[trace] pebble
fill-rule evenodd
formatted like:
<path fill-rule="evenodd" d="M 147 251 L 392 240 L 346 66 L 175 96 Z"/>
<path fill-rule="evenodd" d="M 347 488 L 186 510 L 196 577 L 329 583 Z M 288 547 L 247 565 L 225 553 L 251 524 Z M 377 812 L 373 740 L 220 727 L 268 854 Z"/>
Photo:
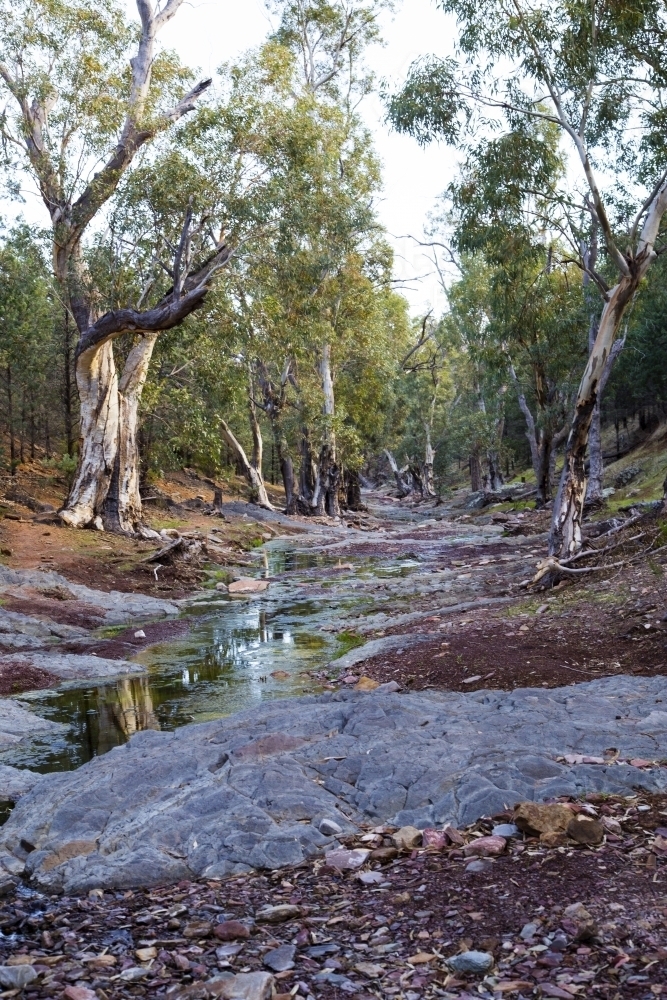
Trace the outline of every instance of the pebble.
<path fill-rule="evenodd" d="M 533 938 L 536 934 L 539 929 L 539 924 L 533 922 L 525 924 L 520 932 L 520 937 L 525 940 Z"/>
<path fill-rule="evenodd" d="M 338 836 L 343 832 L 342 828 L 334 821 L 325 817 L 319 824 L 319 831 L 325 836 Z"/>
<path fill-rule="evenodd" d="M 404 826 L 392 835 L 392 840 L 397 849 L 402 850 L 411 850 L 420 846 L 422 842 L 422 831 L 413 826 Z"/>
<path fill-rule="evenodd" d="M 507 844 L 505 838 L 498 836 L 488 836 L 475 839 L 464 847 L 464 854 L 467 856 L 477 855 L 482 857 L 491 856 L 497 856 L 501 854 L 505 851 Z"/>
<path fill-rule="evenodd" d="M 356 870 L 362 867 L 367 860 L 371 852 L 367 849 L 356 848 L 358 849 L 341 849 L 330 851 L 325 854 L 326 866 L 342 871 L 345 870 Z"/>
<path fill-rule="evenodd" d="M 363 884 L 369 885 L 376 884 L 380 884 L 386 880 L 385 875 L 377 871 L 371 871 L 367 872 L 362 872 L 355 877 Z"/>
<path fill-rule="evenodd" d="M 214 936 L 223 941 L 234 941 L 240 939 L 246 939 L 250 937 L 250 930 L 246 925 L 237 920 L 224 921 L 213 929 Z"/>
<path fill-rule="evenodd" d="M 119 978 L 125 982 L 135 982 L 144 978 L 145 978 L 148 973 L 148 969 L 146 968 L 134 966 L 126 969 L 122 972 L 120 974 Z"/>
<path fill-rule="evenodd" d="M 22 989 L 36 979 L 38 975 L 34 968 L 30 965 L 20 965 L 18 966 L 0 966 L 0 985 L 8 989 Z"/>
<path fill-rule="evenodd" d="M 422 846 L 425 848 L 429 848 L 437 850 L 443 850 L 447 845 L 448 839 L 445 833 L 431 828 L 428 828 L 422 831 Z"/>
<path fill-rule="evenodd" d="M 292 904 L 280 904 L 278 905 L 264 907 L 257 912 L 256 917 L 257 922 L 274 923 L 280 923 L 300 917 L 302 912 L 300 907 Z"/>
<path fill-rule="evenodd" d="M 134 638 L 146 638 L 146 634 L 144 630 L 139 630 L 134 633 Z"/>
<path fill-rule="evenodd" d="M 285 944 L 266 953 L 263 958 L 264 964 L 274 972 L 284 972 L 295 968 L 295 957 L 296 949 L 294 945 Z"/>
<path fill-rule="evenodd" d="M 228 588 L 229 594 L 235 594 L 256 593 L 266 591 L 269 587 L 269 581 L 250 578 L 242 578 L 229 584 Z"/>
<path fill-rule="evenodd" d="M 308 957 L 315 959 L 324 957 L 328 955 L 334 954 L 340 951 L 340 945 L 333 942 L 329 942 L 317 945 L 306 948 L 304 954 Z"/>
<path fill-rule="evenodd" d="M 272 974 L 263 972 L 255 972 L 253 973 L 241 973 L 223 980 L 221 990 L 217 995 L 226 1000 L 271 1000 L 274 990 L 275 981 Z"/>
<path fill-rule="evenodd" d="M 473 860 L 466 867 L 466 872 L 477 873 L 481 873 L 491 871 L 493 867 L 493 862 L 487 859 Z"/>
<path fill-rule="evenodd" d="M 85 987 L 80 987 L 69 985 L 64 991 L 63 996 L 63 1000 L 98 1000 L 98 995 L 92 990 Z"/>
<path fill-rule="evenodd" d="M 515 824 L 507 823 L 501 824 L 494 827 L 492 831 L 492 835 L 502 837 L 508 839 L 520 836 L 520 832 L 518 828 Z"/>
<path fill-rule="evenodd" d="M 399 683 L 393 680 L 379 685 L 376 690 L 376 694 L 395 693 L 401 690 L 401 687 Z"/>
<path fill-rule="evenodd" d="M 207 921 L 199 921 L 195 920 L 186 924 L 183 931 L 183 936 L 187 938 L 204 938 L 209 936 L 213 928 L 211 923 Z"/>
<path fill-rule="evenodd" d="M 371 979 L 381 978 L 385 971 L 382 966 L 366 962 L 360 962 L 355 965 L 355 971 Z"/>
<path fill-rule="evenodd" d="M 494 961 L 493 955 L 487 952 L 473 951 L 467 951 L 454 956 L 447 960 L 449 966 L 456 972 L 462 974 L 485 974 L 493 967 Z"/>

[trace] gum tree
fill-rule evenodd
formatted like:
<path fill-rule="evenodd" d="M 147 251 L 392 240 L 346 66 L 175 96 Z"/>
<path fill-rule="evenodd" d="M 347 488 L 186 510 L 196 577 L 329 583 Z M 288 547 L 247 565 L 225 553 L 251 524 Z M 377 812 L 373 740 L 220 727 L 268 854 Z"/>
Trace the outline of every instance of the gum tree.
<path fill-rule="evenodd" d="M 5 91 L 5 111 L 1 122 L 5 146 L 14 152 L 18 169 L 27 172 L 38 189 L 51 221 L 53 270 L 59 293 L 77 328 L 76 377 L 80 400 L 80 433 L 78 467 L 62 516 L 70 526 L 102 525 L 103 519 L 126 530 L 136 527 L 140 510 L 137 478 L 136 433 L 138 402 L 158 333 L 177 325 L 201 303 L 217 270 L 229 256 L 229 247 L 215 243 L 205 255 L 191 253 L 200 233 L 198 221 L 181 205 L 182 231 L 171 258 L 172 286 L 148 309 L 144 297 L 100 315 L 97 292 L 85 267 L 84 237 L 103 212 L 137 155 L 194 108 L 211 81 L 188 87 L 188 75 L 171 56 L 158 52 L 157 35 L 176 14 L 183 0 L 136 0 L 140 26 L 126 24 L 120 5 L 109 0 L 2 0 L 0 5 L 0 75 Z M 113 341 L 127 333 L 137 338 L 119 377 L 114 358 Z"/>
<path fill-rule="evenodd" d="M 664 102 L 667 79 L 666 45 L 667 31 L 663 5 L 655 0 L 637 0 L 621 6 L 609 0 L 571 3 L 518 0 L 441 0 L 439 6 L 458 23 L 457 59 L 428 58 L 413 66 L 403 90 L 390 101 L 390 117 L 395 127 L 414 134 L 421 142 L 440 137 L 454 143 L 466 143 L 466 137 L 495 127 L 510 131 L 527 118 L 556 126 L 568 158 L 568 175 L 553 193 L 562 208 L 574 260 L 601 292 L 603 305 L 596 336 L 578 389 L 566 449 L 565 466 L 553 514 L 550 554 L 565 557 L 581 548 L 581 527 L 586 490 L 585 459 L 590 427 L 600 390 L 601 379 L 628 309 L 661 249 L 660 231 L 667 204 L 667 152 L 664 141 Z M 585 250 L 592 227 L 599 231 L 601 244 L 598 262 Z"/>

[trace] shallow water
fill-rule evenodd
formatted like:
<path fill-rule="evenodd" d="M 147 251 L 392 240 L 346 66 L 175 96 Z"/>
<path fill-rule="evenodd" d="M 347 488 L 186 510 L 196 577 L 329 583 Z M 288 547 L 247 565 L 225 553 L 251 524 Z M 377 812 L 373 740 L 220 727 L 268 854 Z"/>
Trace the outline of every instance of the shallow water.
<path fill-rule="evenodd" d="M 146 729 L 170 730 L 192 722 L 202 722 L 224 716 L 269 699 L 321 692 L 330 677 L 338 675 L 334 660 L 363 641 L 354 631 L 355 617 L 389 607 L 391 613 L 414 609 L 411 597 L 387 594 L 383 581 L 410 576 L 423 565 L 410 551 L 397 558 L 381 556 L 354 558 L 323 553 L 307 546 L 318 541 L 304 538 L 293 545 L 277 539 L 252 553 L 256 566 L 247 575 L 273 578 L 269 592 L 249 598 L 230 598 L 212 591 L 204 599 L 193 602 L 182 615 L 192 623 L 189 633 L 141 651 L 133 658 L 144 673 L 103 683 L 78 684 L 19 696 L 35 713 L 67 726 L 55 736 L 38 738 L 0 751 L 0 763 L 46 772 L 73 769 L 127 741 L 133 733 Z M 418 521 L 420 517 L 391 509 L 389 519 Z"/>
<path fill-rule="evenodd" d="M 275 543 L 256 553 L 257 567 L 247 575 L 279 577 L 267 594 L 249 599 L 232 599 L 215 594 L 188 607 L 184 615 L 193 625 L 184 636 L 145 649 L 132 658 L 147 673 L 84 686 L 73 684 L 54 691 L 42 691 L 19 696 L 36 714 L 68 726 L 61 733 L 0 751 L 0 762 L 43 772 L 75 769 L 90 759 L 126 742 L 134 732 L 146 729 L 170 730 L 189 723 L 209 721 L 270 699 L 322 691 L 332 671 L 326 665 L 356 644 L 355 637 L 343 631 L 337 639 L 336 617 L 366 602 L 353 595 L 354 580 L 369 573 L 368 559 L 334 578 L 337 585 L 343 584 L 333 601 L 322 593 L 333 581 L 317 579 L 318 597 L 304 601 L 300 589 L 314 576 L 312 571 L 339 562 L 314 552 L 290 551 Z"/>

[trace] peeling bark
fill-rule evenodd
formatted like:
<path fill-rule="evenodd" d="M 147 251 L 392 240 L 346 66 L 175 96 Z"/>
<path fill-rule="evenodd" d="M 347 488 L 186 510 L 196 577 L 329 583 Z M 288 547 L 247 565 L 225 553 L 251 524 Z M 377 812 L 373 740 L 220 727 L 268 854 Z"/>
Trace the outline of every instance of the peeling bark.
<path fill-rule="evenodd" d="M 469 455 L 469 465 L 471 481 L 471 488 L 472 492 L 480 492 L 483 488 L 483 483 L 481 463 L 480 459 L 479 452 L 475 451 Z"/>
<path fill-rule="evenodd" d="M 78 360 L 76 373 L 80 402 L 80 430 L 78 466 L 65 507 L 60 513 L 62 520 L 73 527 L 86 527 L 99 517 L 108 492 L 115 463 L 118 435 L 119 407 L 118 384 L 112 342 L 108 341 L 81 354 Z"/>
<path fill-rule="evenodd" d="M 558 493 L 555 503 L 550 536 L 549 554 L 564 558 L 577 552 L 581 547 L 581 531 L 586 490 L 585 457 L 591 423 L 595 406 L 598 399 L 600 382 L 625 311 L 634 294 L 643 275 L 643 270 L 637 268 L 633 274 L 623 278 L 610 290 L 602 312 L 598 333 L 579 388 L 573 419 L 567 443 L 564 468 Z"/>
<path fill-rule="evenodd" d="M 435 452 L 432 446 L 430 425 L 426 424 L 425 427 L 426 436 L 425 455 L 422 472 L 423 495 L 426 497 L 436 497 L 434 485 L 434 470 Z"/>
<path fill-rule="evenodd" d="M 392 453 L 387 449 L 385 449 L 385 454 L 389 462 L 395 480 L 399 495 L 401 498 L 405 496 L 410 492 L 410 488 L 403 478 L 404 473 L 407 469 L 400 470 Z"/>
<path fill-rule="evenodd" d="M 140 401 L 154 347 L 158 335 L 154 333 L 143 337 L 128 356 L 118 388 L 119 408 L 118 438 L 113 472 L 107 495 L 104 502 L 102 515 L 104 526 L 107 530 L 129 533 L 137 532 L 141 526 L 142 508 L 140 489 L 140 471 L 138 437 Z"/>
<path fill-rule="evenodd" d="M 590 503 L 600 500 L 602 496 L 604 469 L 601 434 L 601 398 L 616 360 L 624 348 L 626 339 L 625 335 L 615 341 L 605 364 L 598 389 L 597 399 L 593 412 L 588 442 L 589 458 L 589 472 L 585 503 Z M 591 332 L 591 350 L 594 343 L 597 327 L 596 323 Z"/>

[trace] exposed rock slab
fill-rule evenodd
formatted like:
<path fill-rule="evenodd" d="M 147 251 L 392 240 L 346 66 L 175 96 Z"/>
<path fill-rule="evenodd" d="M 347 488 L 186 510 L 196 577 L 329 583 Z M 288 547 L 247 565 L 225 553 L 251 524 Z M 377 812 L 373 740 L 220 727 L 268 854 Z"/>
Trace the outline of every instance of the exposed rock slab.
<path fill-rule="evenodd" d="M 5 765 L 0 765 L 0 802 L 15 802 L 34 788 L 37 783 L 43 779 L 43 775 L 26 769 L 20 769 Z"/>
<path fill-rule="evenodd" d="M 61 653 L 56 650 L 48 652 L 23 649 L 20 653 L 21 662 L 46 671 L 63 680 L 72 680 L 81 679 L 88 680 L 144 673 L 146 668 L 127 660 L 115 660 L 93 655 L 83 655 L 72 653 Z M 0 657 L 0 665 L 13 662 L 19 657 L 13 654 Z"/>
<path fill-rule="evenodd" d="M 37 716 L 30 712 L 24 704 L 11 699 L 0 699 L 0 746 L 16 744 L 26 739 L 43 734 L 50 734 L 65 730 L 65 726 Z"/>
<path fill-rule="evenodd" d="M 0 846 L 7 869 L 13 872 L 25 859 L 27 875 L 45 890 L 84 891 L 95 887 L 148 885 L 187 877 L 224 875 L 250 866 L 275 868 L 295 862 L 333 842 L 318 830 L 323 819 L 333 819 L 345 830 L 365 820 L 423 827 L 450 822 L 464 824 L 518 802 L 597 790 L 629 793 L 634 788 L 667 789 L 667 768 L 644 770 L 628 765 L 567 765 L 555 759 L 564 753 L 599 754 L 607 747 L 617 747 L 622 758 L 659 759 L 667 749 L 667 711 L 663 711 L 664 679 L 619 676 L 555 690 L 530 689 L 468 693 L 361 694 L 352 692 L 266 704 L 225 719 L 172 732 L 145 731 L 134 736 L 129 743 L 71 773 L 54 774 L 21 799 L 0 834 Z M 22 842 L 36 848 L 26 855 Z"/>
<path fill-rule="evenodd" d="M 124 623 L 133 619 L 156 617 L 178 614 L 180 608 L 175 603 L 140 594 L 115 591 L 108 592 L 95 590 L 86 586 L 72 583 L 59 573 L 34 570 L 22 570 L 0 567 L 0 591 L 10 591 L 18 596 L 29 597 L 31 593 L 57 587 L 69 591 L 77 599 L 101 610 L 104 622 L 109 625 Z"/>

